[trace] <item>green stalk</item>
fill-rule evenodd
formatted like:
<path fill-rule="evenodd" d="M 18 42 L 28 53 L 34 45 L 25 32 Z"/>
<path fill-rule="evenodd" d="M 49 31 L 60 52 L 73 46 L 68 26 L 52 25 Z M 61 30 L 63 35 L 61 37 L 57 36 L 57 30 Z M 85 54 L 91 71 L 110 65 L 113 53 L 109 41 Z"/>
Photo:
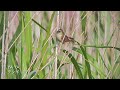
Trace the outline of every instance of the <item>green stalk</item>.
<path fill-rule="evenodd" d="M 74 42 L 77 42 L 78 45 L 81 46 L 88 47 L 101 48 L 112 48 L 117 50 L 120 51 L 120 48 L 111 46 L 102 46 L 90 45 L 81 45 L 80 43 L 76 41 Z"/>
<path fill-rule="evenodd" d="M 40 27 L 47 32 L 47 30 L 41 25 L 36 21 L 33 19 L 31 20 L 33 21 Z"/>
<path fill-rule="evenodd" d="M 120 48 L 111 46 L 102 46 L 90 45 L 82 45 L 80 46 L 88 47 L 101 48 L 112 48 L 117 50 L 120 51 Z"/>

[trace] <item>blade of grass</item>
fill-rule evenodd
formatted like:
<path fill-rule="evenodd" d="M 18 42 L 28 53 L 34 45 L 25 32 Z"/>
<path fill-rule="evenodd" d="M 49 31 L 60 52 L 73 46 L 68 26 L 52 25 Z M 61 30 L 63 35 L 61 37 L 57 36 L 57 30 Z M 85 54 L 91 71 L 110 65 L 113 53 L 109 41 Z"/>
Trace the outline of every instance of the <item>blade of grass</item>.
<path fill-rule="evenodd" d="M 111 46 L 102 46 L 90 45 L 82 45 L 80 46 L 88 47 L 101 48 L 112 48 L 117 50 L 120 51 L 120 48 Z"/>
<path fill-rule="evenodd" d="M 47 32 L 47 30 L 41 25 L 36 21 L 33 19 L 31 20 L 33 21 L 40 27 Z"/>
<path fill-rule="evenodd" d="M 26 24 L 31 20 L 31 15 L 30 11 L 25 11 L 27 12 L 21 12 L 24 13 L 24 18 L 22 14 L 21 18 L 22 16 L 22 29 L 23 31 L 26 25 L 27 25 L 26 29 L 25 29 L 24 33 L 22 33 L 21 37 L 22 35 L 21 40 L 22 40 L 21 45 L 21 62 L 22 70 L 21 68 L 22 72 L 22 78 L 26 72 L 28 67 L 29 67 L 32 57 L 32 35 L 31 24 L 27 24 L 29 25 Z"/>
<path fill-rule="evenodd" d="M 95 67 L 95 68 L 100 75 L 105 77 L 105 76 L 104 72 L 100 69 L 96 59 L 87 53 L 86 54 L 87 58 L 89 59 L 89 63 L 94 67 Z M 79 48 L 74 47 L 71 49 L 83 55 L 83 53 L 81 49 Z"/>
<path fill-rule="evenodd" d="M 87 62 L 86 60 L 88 60 L 88 58 L 86 54 L 86 52 L 82 46 L 80 46 L 81 49 L 85 59 L 86 59 L 85 61 L 86 66 L 89 78 L 91 79 L 92 78 L 90 65 L 88 61 Z"/>
<path fill-rule="evenodd" d="M 86 77 L 86 69 L 89 77 L 90 78 L 92 78 L 90 65 L 89 62 L 86 61 L 87 59 L 88 61 L 88 57 L 87 57 L 85 49 L 84 50 L 83 45 L 80 45 L 80 43 L 76 41 L 75 41 L 80 47 L 81 50 L 83 55 L 86 60 L 85 61 L 86 67 L 85 74 Z"/>
<path fill-rule="evenodd" d="M 74 57 L 73 57 L 71 53 L 67 53 L 69 52 L 65 50 L 63 50 L 64 54 L 65 52 L 71 60 L 71 61 L 73 64 L 75 68 L 79 78 L 82 79 L 83 79 L 83 76 L 80 68 Z"/>
<path fill-rule="evenodd" d="M 54 11 L 51 16 L 49 23 L 48 23 L 46 31 L 47 31 L 46 34 L 46 36 L 43 42 L 42 47 L 41 55 L 41 59 L 42 63 L 38 66 L 41 68 L 46 64 L 48 56 L 49 56 L 49 52 L 47 52 L 48 48 L 49 48 L 49 44 L 48 40 L 50 36 L 50 32 L 52 25 L 55 13 L 55 11 Z M 44 77 L 45 75 L 45 70 L 42 70 L 39 74 L 40 78 Z M 42 75 L 42 76 L 41 77 L 41 75 Z"/>

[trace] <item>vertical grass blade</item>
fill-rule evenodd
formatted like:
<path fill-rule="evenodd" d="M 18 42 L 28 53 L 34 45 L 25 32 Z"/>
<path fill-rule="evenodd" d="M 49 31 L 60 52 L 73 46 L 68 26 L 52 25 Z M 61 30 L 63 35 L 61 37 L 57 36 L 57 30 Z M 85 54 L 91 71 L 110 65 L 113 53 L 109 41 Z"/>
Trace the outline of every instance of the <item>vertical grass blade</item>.
<path fill-rule="evenodd" d="M 47 50 L 49 46 L 49 41 L 48 40 L 50 36 L 50 32 L 52 25 L 55 13 L 55 10 L 52 14 L 49 22 L 46 29 L 46 36 L 43 42 L 41 54 L 41 57 L 42 63 L 40 67 L 44 66 L 46 64 L 48 56 L 49 56 L 49 52 L 47 52 Z M 45 77 L 45 70 L 43 70 L 39 73 L 40 77 L 41 79 L 44 75 Z M 42 75 L 42 76 L 41 77 L 41 75 Z"/>
<path fill-rule="evenodd" d="M 88 60 L 87 54 L 86 53 L 83 47 L 81 45 L 80 47 L 85 59 L 86 59 L 85 61 L 85 63 L 87 70 L 89 78 L 92 79 L 91 70 L 89 62 L 87 61 L 86 60 Z"/>
<path fill-rule="evenodd" d="M 71 53 L 67 53 L 69 52 L 65 50 L 63 50 L 64 54 L 65 52 L 71 60 L 71 61 L 73 64 L 75 68 L 78 75 L 79 79 L 83 79 L 83 76 L 80 68 L 74 57 L 73 57 Z"/>
<path fill-rule="evenodd" d="M 27 12 L 21 12 L 24 14 L 20 17 L 22 17 L 22 29 L 23 31 L 25 27 L 25 29 L 24 33 L 22 33 L 21 37 L 22 35 L 21 39 L 22 43 L 21 41 L 21 62 L 22 70 L 21 68 L 22 72 L 22 76 L 24 76 L 25 72 L 26 74 L 27 69 L 29 66 L 31 61 L 32 55 L 32 29 L 31 31 L 32 27 L 31 29 L 31 24 L 28 24 L 28 23 L 31 19 L 31 15 L 30 11 L 25 11 Z M 27 28 L 26 26 L 27 24 Z"/>

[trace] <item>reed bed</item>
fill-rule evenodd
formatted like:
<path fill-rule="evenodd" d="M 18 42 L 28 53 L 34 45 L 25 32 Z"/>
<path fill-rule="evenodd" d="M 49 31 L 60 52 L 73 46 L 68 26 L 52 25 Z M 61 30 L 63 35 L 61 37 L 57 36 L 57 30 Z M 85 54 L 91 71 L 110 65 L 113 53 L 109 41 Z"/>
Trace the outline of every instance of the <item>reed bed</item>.
<path fill-rule="evenodd" d="M 119 40 L 120 36 L 120 11 L 0 11 L 0 78 L 3 79 L 116 79 L 120 78 L 120 44 Z M 57 41 L 56 36 L 56 32 L 59 28 L 63 29 L 64 33 L 68 36 L 74 38 L 79 44 L 67 43 L 63 44 Z"/>

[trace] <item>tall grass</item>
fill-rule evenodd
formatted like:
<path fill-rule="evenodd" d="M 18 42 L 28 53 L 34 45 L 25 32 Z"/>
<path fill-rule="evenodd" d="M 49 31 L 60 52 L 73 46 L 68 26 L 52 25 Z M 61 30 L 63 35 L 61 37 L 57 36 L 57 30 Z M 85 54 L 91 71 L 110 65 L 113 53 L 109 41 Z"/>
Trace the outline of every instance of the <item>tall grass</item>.
<path fill-rule="evenodd" d="M 120 72 L 119 74 L 120 67 L 119 62 L 120 64 L 120 45 L 119 41 L 120 35 L 119 37 L 120 30 L 119 32 L 120 26 L 120 12 L 114 11 L 59 11 L 59 16 L 57 11 L 34 11 L 36 12 L 30 11 L 1 11 L 0 14 L 0 78 L 3 79 L 71 79 L 115 79 L 120 78 Z M 65 34 L 69 36 L 74 38 L 79 44 L 67 43 L 63 44 L 57 41 L 56 40 L 56 32 L 58 28 L 62 28 L 64 30 Z"/>

